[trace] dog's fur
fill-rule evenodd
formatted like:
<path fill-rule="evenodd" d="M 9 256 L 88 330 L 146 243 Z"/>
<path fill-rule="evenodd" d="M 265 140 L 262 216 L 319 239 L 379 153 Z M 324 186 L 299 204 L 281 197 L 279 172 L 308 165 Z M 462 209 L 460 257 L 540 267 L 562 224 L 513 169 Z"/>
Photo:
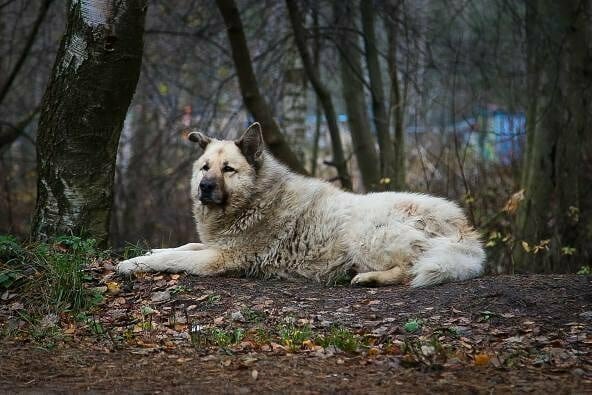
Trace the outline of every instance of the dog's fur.
<path fill-rule="evenodd" d="M 123 261 L 118 266 L 118 272 L 151 271 L 184 272 L 206 276 L 218 275 L 227 272 L 237 272 L 249 276 L 278 277 L 290 279 L 303 278 L 330 284 L 351 272 L 357 272 L 351 284 L 383 285 L 410 282 L 411 286 L 418 287 L 479 276 L 482 272 L 485 256 L 478 235 L 469 224 L 461 209 L 455 204 L 444 199 L 421 194 L 388 192 L 359 195 L 343 191 L 323 181 L 294 174 L 265 151 L 260 125 L 255 122 L 238 141 L 216 140 L 195 132 L 190 135 L 190 140 L 197 142 L 205 149 L 204 153 L 194 164 L 192 182 L 193 211 L 202 243 L 192 243 L 173 249 L 153 250 L 151 254 Z"/>

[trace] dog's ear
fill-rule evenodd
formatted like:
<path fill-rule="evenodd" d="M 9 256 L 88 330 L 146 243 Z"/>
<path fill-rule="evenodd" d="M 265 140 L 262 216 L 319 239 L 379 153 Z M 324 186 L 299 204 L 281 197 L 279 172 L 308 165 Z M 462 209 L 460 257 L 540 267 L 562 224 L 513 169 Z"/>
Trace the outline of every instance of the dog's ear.
<path fill-rule="evenodd" d="M 263 153 L 264 145 L 261 126 L 257 121 L 247 128 L 243 134 L 235 143 L 239 148 L 247 160 L 253 166 Z"/>
<path fill-rule="evenodd" d="M 211 138 L 206 136 L 202 133 L 198 131 L 195 131 L 190 133 L 187 137 L 190 141 L 198 143 L 202 149 L 205 149 L 210 142 L 211 142 Z"/>

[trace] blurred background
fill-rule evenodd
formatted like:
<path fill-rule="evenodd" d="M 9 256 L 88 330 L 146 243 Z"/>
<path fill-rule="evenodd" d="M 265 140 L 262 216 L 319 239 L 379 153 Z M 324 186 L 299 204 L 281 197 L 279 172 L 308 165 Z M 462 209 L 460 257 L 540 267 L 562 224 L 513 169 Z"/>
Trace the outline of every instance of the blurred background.
<path fill-rule="evenodd" d="M 241 0 L 236 3 L 251 59 L 236 59 L 219 5 L 211 0 L 148 1 L 140 79 L 119 140 L 110 239 L 114 247 L 142 239 L 154 246 L 173 246 L 196 239 L 189 190 L 191 165 L 201 150 L 184 138 L 187 129 L 196 128 L 218 138 L 236 138 L 254 119 L 239 85 L 239 74 L 252 67 L 259 90 L 289 147 L 306 173 L 358 192 L 402 190 L 430 193 L 459 201 L 483 236 L 494 272 L 513 271 L 515 249 L 528 254 L 548 254 L 554 271 L 573 271 L 590 264 L 592 149 L 590 125 L 591 58 L 589 1 L 463 0 L 301 1 Z M 36 197 L 36 133 L 41 103 L 67 21 L 67 1 L 1 0 L 0 13 L 0 232 L 28 238 Z M 530 198 L 543 214 L 519 213 Z M 546 230 L 525 235 L 529 217 Z M 574 201 L 563 197 L 561 192 L 576 189 Z M 549 185 L 536 196 L 530 195 L 536 185 Z M 336 128 L 331 129 L 330 108 L 334 109 Z M 546 157 L 553 163 L 545 168 L 539 158 Z M 339 149 L 344 167 L 339 166 Z"/>

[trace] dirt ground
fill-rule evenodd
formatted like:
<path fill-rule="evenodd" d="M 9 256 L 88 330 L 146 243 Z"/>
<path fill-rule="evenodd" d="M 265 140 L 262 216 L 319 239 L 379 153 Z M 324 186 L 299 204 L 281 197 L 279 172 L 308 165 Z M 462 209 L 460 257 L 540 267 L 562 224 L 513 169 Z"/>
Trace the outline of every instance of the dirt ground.
<path fill-rule="evenodd" d="M 347 286 L 325 287 L 315 284 L 230 278 L 200 278 L 172 275 L 146 275 L 125 281 L 104 272 L 102 282 L 108 287 L 104 302 L 86 320 L 63 318 L 57 321 L 61 335 L 50 344 L 28 338 L 4 337 L 0 346 L 0 392 L 135 392 L 158 393 L 186 392 L 227 393 L 293 392 L 300 393 L 426 393 L 430 392 L 491 393 L 524 392 L 551 393 L 592 393 L 592 277 L 573 275 L 487 277 L 425 289 L 411 289 L 407 287 L 361 288 Z M 350 347 L 324 342 L 336 327 L 355 345 Z M 0 320 L 6 320 L 5 325 L 16 325 L 13 302 L 0 309 Z"/>

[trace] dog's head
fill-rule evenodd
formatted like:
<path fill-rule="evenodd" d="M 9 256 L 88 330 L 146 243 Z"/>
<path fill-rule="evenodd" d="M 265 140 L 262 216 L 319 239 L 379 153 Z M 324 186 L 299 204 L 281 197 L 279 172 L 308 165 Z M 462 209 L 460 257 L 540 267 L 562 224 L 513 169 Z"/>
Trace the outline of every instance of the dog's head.
<path fill-rule="evenodd" d="M 208 207 L 213 207 L 239 206 L 250 199 L 256 179 L 256 170 L 260 164 L 264 148 L 262 132 L 260 123 L 254 123 L 246 129 L 242 136 L 237 140 L 219 140 L 208 137 L 199 132 L 193 132 L 188 136 L 189 140 L 198 143 L 204 150 L 203 155 L 194 163 L 191 189 L 193 199 Z"/>

